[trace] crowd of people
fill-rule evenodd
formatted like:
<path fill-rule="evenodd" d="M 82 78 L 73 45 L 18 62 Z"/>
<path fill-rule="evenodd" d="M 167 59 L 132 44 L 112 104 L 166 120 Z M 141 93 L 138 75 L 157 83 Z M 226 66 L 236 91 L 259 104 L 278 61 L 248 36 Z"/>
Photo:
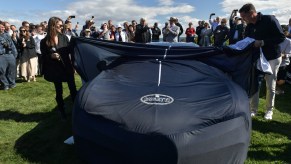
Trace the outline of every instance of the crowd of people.
<path fill-rule="evenodd" d="M 68 47 L 71 37 L 82 37 L 99 39 L 120 42 L 144 43 L 155 42 L 181 42 L 181 35 L 186 34 L 186 42 L 195 43 L 201 46 L 214 46 L 218 47 L 228 44 L 234 44 L 246 37 L 250 37 L 256 40 L 254 44 L 256 48 L 261 48 L 272 68 L 274 74 L 265 76 L 267 89 L 267 115 L 269 111 L 269 116 L 265 116 L 266 119 L 273 119 L 271 117 L 274 104 L 275 93 L 281 94 L 285 92 L 282 87 L 288 76 L 289 62 L 289 54 L 282 54 L 278 47 L 285 37 L 291 38 L 291 17 L 288 25 L 280 25 L 277 19 L 273 16 L 260 14 L 256 12 L 255 7 L 251 4 L 246 4 L 239 10 L 233 10 L 229 19 L 217 17 L 213 19 L 215 13 L 211 13 L 208 21 L 199 21 L 196 29 L 191 21 L 185 31 L 178 18 L 172 17 L 165 23 L 163 28 L 159 28 L 158 22 L 155 22 L 153 26 L 150 26 L 145 18 L 141 18 L 138 23 L 134 20 L 115 25 L 112 20 L 101 24 L 100 28 L 95 27 L 94 17 L 86 21 L 79 34 L 79 22 L 73 27 L 71 20 L 75 16 L 70 16 L 64 21 L 57 17 L 53 17 L 36 25 L 27 21 L 23 21 L 21 27 L 17 27 L 4 20 L 0 20 L 0 73 L 1 89 L 6 91 L 17 86 L 15 82 L 17 78 L 27 82 L 36 81 L 38 76 L 44 75 L 45 79 L 54 83 L 56 91 L 56 100 L 63 117 L 65 117 L 64 108 L 64 103 L 62 97 L 62 82 L 67 82 L 73 99 L 76 94 L 76 86 L 74 80 L 74 72 L 72 64 L 74 58 L 69 53 Z M 258 108 L 258 92 L 251 100 L 251 104 L 252 116 L 255 116 Z M 63 67 L 67 71 L 60 71 Z M 278 85 L 276 92 L 276 81 Z M 291 78 L 291 73 L 288 77 Z"/>

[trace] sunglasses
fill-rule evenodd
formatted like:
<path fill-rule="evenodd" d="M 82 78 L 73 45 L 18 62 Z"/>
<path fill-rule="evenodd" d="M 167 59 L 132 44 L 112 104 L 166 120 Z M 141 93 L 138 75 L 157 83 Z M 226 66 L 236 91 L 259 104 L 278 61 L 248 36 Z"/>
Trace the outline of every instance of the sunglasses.
<path fill-rule="evenodd" d="M 20 30 L 20 32 L 27 32 L 27 30 Z"/>
<path fill-rule="evenodd" d="M 65 26 L 63 25 L 58 25 L 55 27 L 62 28 Z"/>

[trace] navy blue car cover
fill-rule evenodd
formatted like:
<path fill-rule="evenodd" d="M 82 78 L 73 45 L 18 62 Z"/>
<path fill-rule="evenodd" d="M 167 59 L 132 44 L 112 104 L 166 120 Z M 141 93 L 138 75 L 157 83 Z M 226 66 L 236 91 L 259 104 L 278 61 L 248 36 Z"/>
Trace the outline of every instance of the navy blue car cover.
<path fill-rule="evenodd" d="M 75 101 L 73 115 L 73 130 L 76 148 L 82 158 L 88 163 L 113 164 L 190 164 L 198 163 L 215 164 L 225 164 L 244 163 L 249 145 L 251 124 L 250 118 L 248 96 L 252 63 L 252 58 L 248 50 L 236 52 L 227 48 L 221 48 L 209 47 L 203 48 L 181 44 L 162 44 L 158 45 L 126 43 L 121 43 L 82 38 L 72 38 L 72 52 L 75 57 L 76 69 L 86 83 L 81 88 Z"/>

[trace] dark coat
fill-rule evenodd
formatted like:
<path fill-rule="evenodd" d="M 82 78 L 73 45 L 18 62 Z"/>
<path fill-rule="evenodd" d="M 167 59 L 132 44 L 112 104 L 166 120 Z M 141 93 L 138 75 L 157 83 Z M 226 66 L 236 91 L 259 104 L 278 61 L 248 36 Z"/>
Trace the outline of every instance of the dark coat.
<path fill-rule="evenodd" d="M 229 36 L 229 44 L 234 44 L 238 41 L 242 40 L 243 38 L 243 36 L 245 28 L 243 24 L 240 24 L 236 25 L 234 21 L 232 20 L 234 19 L 230 19 L 229 22 L 230 27 Z M 238 38 L 236 39 L 233 38 L 235 34 L 236 30 L 238 33 Z"/>
<path fill-rule="evenodd" d="M 35 48 L 35 42 L 32 36 L 31 35 L 29 39 L 25 41 L 26 47 L 23 47 L 22 44 L 22 39 L 18 38 L 18 39 L 17 43 L 18 42 L 20 57 L 21 62 L 28 62 L 26 61 L 32 58 L 37 57 L 36 51 Z"/>
<path fill-rule="evenodd" d="M 262 48 L 264 55 L 268 61 L 271 60 L 276 59 L 281 56 L 281 52 L 279 46 L 280 43 L 284 41 L 285 37 L 285 36 L 281 27 L 277 19 L 272 15 L 264 15 L 260 13 L 258 13 L 257 23 L 253 24 L 252 23 L 248 24 L 245 30 L 245 36 L 248 37 L 254 38 L 256 40 L 262 40 L 264 41 L 264 45 Z"/>
<path fill-rule="evenodd" d="M 146 25 L 147 26 L 144 26 L 140 24 L 139 23 L 136 27 L 135 37 L 135 41 L 138 43 L 146 43 L 151 42 L 151 35 L 149 31 L 150 28 Z"/>
<path fill-rule="evenodd" d="M 54 48 L 56 48 L 56 52 L 60 54 L 61 58 L 61 60 L 51 59 L 51 55 L 53 52 L 52 47 L 48 47 L 46 43 L 47 39 L 47 37 L 45 37 L 42 41 L 41 39 L 40 47 L 43 58 L 43 71 L 44 77 L 47 81 L 54 82 L 65 82 L 73 78 L 74 74 L 73 62 L 74 60 L 73 56 L 70 55 L 69 41 L 67 37 L 63 34 L 58 34 L 58 45 Z"/>
<path fill-rule="evenodd" d="M 213 33 L 214 37 L 214 45 L 217 46 L 222 46 L 227 39 L 228 39 L 229 29 L 228 27 L 220 25 L 218 25 L 215 29 Z"/>

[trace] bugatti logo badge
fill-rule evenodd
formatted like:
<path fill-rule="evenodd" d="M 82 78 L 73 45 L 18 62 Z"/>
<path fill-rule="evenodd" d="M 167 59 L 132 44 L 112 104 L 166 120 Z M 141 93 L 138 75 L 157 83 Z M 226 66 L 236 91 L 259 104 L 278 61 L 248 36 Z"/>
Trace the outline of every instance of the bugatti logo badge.
<path fill-rule="evenodd" d="M 174 102 L 174 100 L 171 96 L 159 94 L 149 94 L 151 95 L 146 95 L 142 97 L 141 96 L 141 100 L 140 98 L 141 102 L 146 103 L 144 104 L 155 105 L 166 105 L 170 104 Z"/>

